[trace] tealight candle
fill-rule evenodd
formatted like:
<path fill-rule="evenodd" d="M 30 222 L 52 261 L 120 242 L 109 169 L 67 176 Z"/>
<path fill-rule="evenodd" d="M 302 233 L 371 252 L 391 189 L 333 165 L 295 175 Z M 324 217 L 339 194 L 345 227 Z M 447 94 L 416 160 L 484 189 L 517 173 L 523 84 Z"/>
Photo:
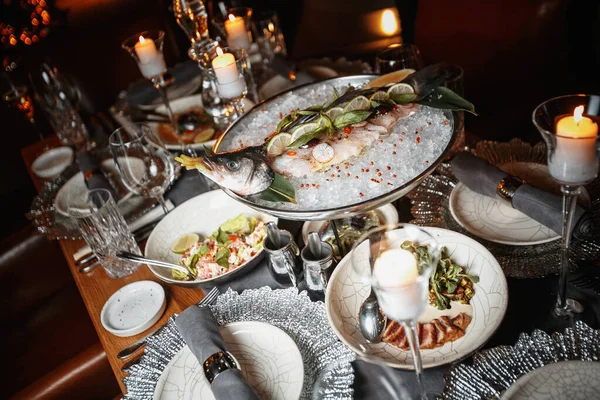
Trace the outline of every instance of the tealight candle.
<path fill-rule="evenodd" d="M 138 60 L 138 65 L 143 76 L 149 78 L 159 76 L 165 72 L 167 68 L 162 54 L 156 47 L 154 40 L 140 36 L 139 41 L 134 45 L 134 49 L 139 61 Z"/>
<path fill-rule="evenodd" d="M 230 53 L 224 53 L 221 48 L 217 48 L 217 56 L 212 60 L 212 64 L 217 80 L 217 89 L 220 96 L 226 99 L 233 99 L 241 96 L 246 89 L 246 84 L 244 79 L 239 72 L 236 64 L 235 57 Z"/>
<path fill-rule="evenodd" d="M 235 15 L 230 14 L 228 18 L 224 23 L 225 28 L 227 36 L 227 42 L 229 47 L 237 49 L 249 49 L 250 45 L 250 41 L 248 35 L 248 31 L 245 25 L 245 22 L 243 18 L 234 16 Z"/>
<path fill-rule="evenodd" d="M 549 171 L 552 176 L 559 181 L 566 184 L 582 184 L 595 179 L 598 173 L 598 162 L 596 152 L 596 141 L 598 134 L 598 125 L 588 117 L 583 116 L 584 106 L 575 107 L 574 115 L 561 118 L 556 125 L 556 138 L 557 140 L 555 154 L 549 159 Z"/>
<path fill-rule="evenodd" d="M 419 279 L 416 259 L 412 252 L 399 248 L 395 248 L 383 252 L 375 262 L 373 272 L 378 287 L 377 294 L 380 305 L 384 313 L 390 318 L 397 321 L 415 320 L 424 310 L 427 304 L 428 279 Z"/>

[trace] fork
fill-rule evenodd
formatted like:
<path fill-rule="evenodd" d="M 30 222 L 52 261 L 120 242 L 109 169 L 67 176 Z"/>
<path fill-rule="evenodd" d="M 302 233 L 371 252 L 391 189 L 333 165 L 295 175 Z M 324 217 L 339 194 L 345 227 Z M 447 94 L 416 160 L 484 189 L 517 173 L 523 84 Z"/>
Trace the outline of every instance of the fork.
<path fill-rule="evenodd" d="M 141 347 L 145 344 L 147 338 L 153 336 L 161 331 L 167 324 L 165 324 L 152 331 L 143 337 L 122 350 L 116 355 L 120 359 L 124 359 L 130 356 Z M 209 291 L 203 299 L 201 299 L 197 306 L 201 307 L 209 305 L 214 303 L 214 302 L 220 294 L 220 293 L 217 287 L 215 287 Z"/>

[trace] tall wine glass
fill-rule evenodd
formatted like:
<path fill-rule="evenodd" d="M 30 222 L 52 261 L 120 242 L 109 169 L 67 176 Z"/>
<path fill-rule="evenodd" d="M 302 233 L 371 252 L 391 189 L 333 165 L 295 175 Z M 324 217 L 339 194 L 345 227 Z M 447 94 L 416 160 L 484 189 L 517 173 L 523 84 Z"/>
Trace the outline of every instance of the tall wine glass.
<path fill-rule="evenodd" d="M 169 211 L 164 200 L 164 193 L 174 179 L 174 161 L 171 155 L 157 136 L 149 127 L 143 124 L 133 124 L 119 128 L 109 137 L 109 147 L 119 174 L 125 186 L 132 192 L 139 195 L 156 198 L 166 215 Z"/>
<path fill-rule="evenodd" d="M 417 321 L 428 305 L 429 283 L 434 267 L 439 262 L 440 246 L 434 237 L 426 231 L 414 225 L 401 223 L 383 226 L 365 233 L 353 246 L 351 258 L 353 273 L 365 284 L 371 285 L 378 299 L 380 308 L 389 319 L 397 322 L 404 328 L 411 352 L 422 399 L 428 399 L 421 381 L 422 363 L 417 332 Z M 366 355 L 367 360 L 374 361 L 373 356 Z"/>
<path fill-rule="evenodd" d="M 577 198 L 581 191 L 581 186 L 591 182 L 598 177 L 599 162 L 598 153 L 599 149 L 598 134 L 598 129 L 600 125 L 600 96 L 579 94 L 558 97 L 546 101 L 538 106 L 533 113 L 533 122 L 547 145 L 548 157 L 548 164 L 550 175 L 560 184 L 563 195 L 563 219 L 558 298 L 554 311 L 557 316 L 566 318 L 583 311 L 581 304 L 574 300 L 567 298 L 567 277 L 569 270 L 569 251 L 571 239 L 574 215 L 577 202 Z"/>

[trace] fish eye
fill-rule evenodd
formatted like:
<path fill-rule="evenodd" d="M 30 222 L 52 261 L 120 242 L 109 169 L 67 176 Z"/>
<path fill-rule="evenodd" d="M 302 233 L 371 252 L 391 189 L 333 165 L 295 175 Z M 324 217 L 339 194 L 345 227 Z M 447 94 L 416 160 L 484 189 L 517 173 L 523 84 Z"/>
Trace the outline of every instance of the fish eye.
<path fill-rule="evenodd" d="M 240 162 L 236 160 L 229 160 L 228 162 L 227 160 L 226 167 L 230 170 L 234 171 L 240 168 Z"/>

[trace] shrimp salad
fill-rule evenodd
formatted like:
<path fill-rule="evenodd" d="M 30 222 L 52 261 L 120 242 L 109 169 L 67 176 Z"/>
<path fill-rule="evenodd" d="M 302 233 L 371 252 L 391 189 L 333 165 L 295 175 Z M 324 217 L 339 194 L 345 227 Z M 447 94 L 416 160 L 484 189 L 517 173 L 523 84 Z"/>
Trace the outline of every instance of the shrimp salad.
<path fill-rule="evenodd" d="M 236 218 L 228 220 L 223 224 L 210 236 L 193 244 L 182 256 L 179 264 L 185 267 L 199 280 L 210 279 L 224 274 L 238 267 L 253 258 L 263 248 L 263 241 L 266 236 L 266 226 L 264 222 L 252 216 L 247 216 L 240 214 Z M 185 275 L 174 270 L 173 277 L 177 279 L 185 279 Z"/>

